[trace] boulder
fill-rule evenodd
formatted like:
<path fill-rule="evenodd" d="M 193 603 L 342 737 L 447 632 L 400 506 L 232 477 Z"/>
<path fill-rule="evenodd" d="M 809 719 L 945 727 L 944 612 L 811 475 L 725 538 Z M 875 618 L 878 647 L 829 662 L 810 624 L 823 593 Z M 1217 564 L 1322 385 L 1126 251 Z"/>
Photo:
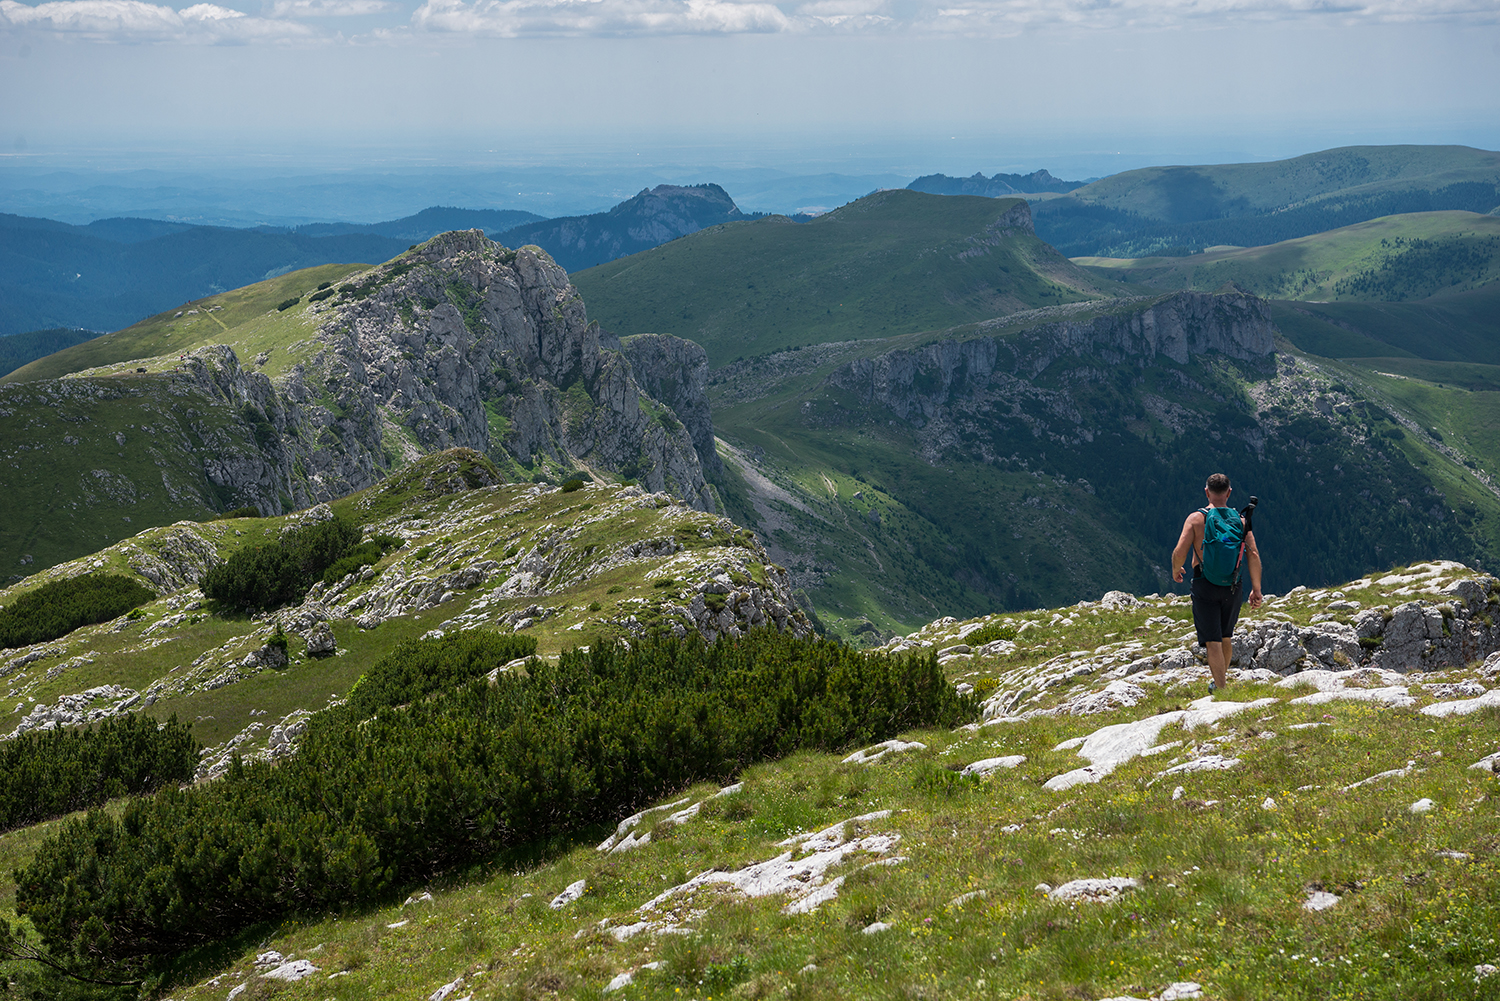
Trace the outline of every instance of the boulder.
<path fill-rule="evenodd" d="M 308 631 L 305 636 L 308 655 L 314 657 L 330 656 L 337 651 L 336 639 L 331 628 L 327 622 L 319 622 Z"/>

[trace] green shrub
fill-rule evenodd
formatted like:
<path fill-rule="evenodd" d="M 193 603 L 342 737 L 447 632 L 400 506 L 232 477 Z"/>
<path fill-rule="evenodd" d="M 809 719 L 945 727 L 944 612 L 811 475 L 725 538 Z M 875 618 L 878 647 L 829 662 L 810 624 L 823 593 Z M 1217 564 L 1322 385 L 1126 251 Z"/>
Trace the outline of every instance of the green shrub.
<path fill-rule="evenodd" d="M 376 564 L 387 552 L 401 547 L 405 542 L 399 537 L 386 534 L 381 534 L 348 550 L 324 572 L 322 579 L 326 584 L 334 584 L 350 573 L 358 572 L 365 566 Z"/>
<path fill-rule="evenodd" d="M 474 673 L 510 653 L 505 638 L 467 632 L 428 646 L 409 644 L 357 685 L 348 704 L 316 715 L 297 756 L 277 765 L 235 761 L 222 781 L 133 801 L 118 820 L 98 811 L 59 826 L 16 874 L 16 905 L 54 954 L 73 956 L 99 971 L 147 973 L 178 960 L 182 950 L 212 943 L 265 920 L 369 905 L 403 886 L 511 847 L 609 822 L 654 798 L 703 780 L 726 781 L 750 764 L 805 748 L 835 750 L 870 743 L 915 727 L 950 726 L 973 717 L 976 703 L 955 694 L 933 656 L 868 656 L 831 642 L 760 630 L 709 646 L 697 637 L 643 639 L 630 648 L 601 644 L 528 665 L 528 675 L 501 675 L 493 685 L 480 680 L 397 709 L 379 707 Z"/>
<path fill-rule="evenodd" d="M 577 478 L 571 478 L 564 482 L 561 487 L 562 492 L 567 493 L 576 491 L 580 489 L 584 486 L 584 480 Z"/>
<path fill-rule="evenodd" d="M 131 578 L 116 574 L 91 573 L 82 576 L 50 582 L 17 598 L 0 612 L 0 648 L 15 648 L 59 638 L 83 626 L 108 621 L 154 599 L 155 593 Z"/>
<path fill-rule="evenodd" d="M 210 569 L 200 583 L 204 595 L 226 609 L 252 612 L 276 608 L 301 599 L 310 587 L 359 540 L 359 528 L 339 517 L 329 520 L 301 526 L 274 543 L 256 545 L 238 550 L 224 562 Z"/>
<path fill-rule="evenodd" d="M 29 733 L 0 744 L 0 831 L 23 827 L 78 810 L 99 806 L 114 797 L 152 792 L 163 785 L 192 780 L 201 747 L 174 715 L 163 725 L 148 717 L 131 714 L 103 721 L 88 728 Z"/>
<path fill-rule="evenodd" d="M 284 311 L 294 306 L 300 302 L 300 296 L 287 299 L 278 304 L 276 308 L 279 311 Z"/>
<path fill-rule="evenodd" d="M 242 518 L 258 518 L 262 517 L 260 510 L 254 506 L 245 506 L 215 515 L 211 520 L 215 521 L 220 520 L 226 520 Z"/>
<path fill-rule="evenodd" d="M 432 692 L 462 684 L 518 658 L 529 657 L 535 653 L 536 638 L 522 635 L 504 635 L 484 630 L 466 630 L 435 640 L 414 640 L 400 644 L 389 654 L 377 661 L 359 681 L 347 700 L 348 711 L 357 718 L 369 716 L 380 709 L 410 703 Z"/>
<path fill-rule="evenodd" d="M 1000 639 L 1013 640 L 1018 632 L 1017 627 L 1010 623 L 1004 622 L 996 622 L 984 626 L 965 637 L 964 642 L 971 646 L 977 647 Z"/>
<path fill-rule="evenodd" d="M 322 301 L 334 295 L 337 290 L 330 287 L 326 288 L 320 286 L 320 290 L 309 295 L 308 298 L 310 302 L 317 302 Z"/>

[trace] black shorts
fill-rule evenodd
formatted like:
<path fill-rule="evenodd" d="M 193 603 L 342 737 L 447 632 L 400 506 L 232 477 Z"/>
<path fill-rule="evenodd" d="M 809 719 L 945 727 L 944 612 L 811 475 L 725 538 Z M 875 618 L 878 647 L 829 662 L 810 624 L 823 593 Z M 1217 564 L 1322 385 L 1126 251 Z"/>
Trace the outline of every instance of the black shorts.
<path fill-rule="evenodd" d="M 1198 640 L 1202 644 L 1218 642 L 1230 637 L 1238 618 L 1243 598 L 1242 582 L 1231 588 L 1213 584 L 1203 577 L 1196 567 L 1191 586 L 1193 616 Z"/>

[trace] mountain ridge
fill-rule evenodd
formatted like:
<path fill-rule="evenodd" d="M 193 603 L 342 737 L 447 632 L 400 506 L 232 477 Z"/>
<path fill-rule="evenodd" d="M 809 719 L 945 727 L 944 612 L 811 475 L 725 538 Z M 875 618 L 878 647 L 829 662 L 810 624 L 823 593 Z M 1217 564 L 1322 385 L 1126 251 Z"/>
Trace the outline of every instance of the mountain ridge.
<path fill-rule="evenodd" d="M 121 508 L 119 518 L 173 519 L 251 505 L 268 515 L 337 499 L 430 452 L 464 446 L 490 455 L 512 479 L 612 476 L 638 480 L 652 490 L 671 489 L 702 510 L 718 505 L 689 432 L 671 410 L 643 393 L 625 356 L 602 345 L 564 271 L 536 249 L 506 250 L 475 231 L 442 235 L 377 268 L 344 274 L 285 309 L 269 307 L 275 286 L 230 300 L 246 321 L 229 328 L 214 308 L 155 321 L 166 335 L 179 323 L 197 333 L 173 355 L 116 361 L 53 381 L 17 381 L 0 388 L 0 440 L 9 463 L 5 486 L 19 497 L 16 519 L 0 531 L 7 566 L 76 555 L 84 522 L 99 531 L 104 506 Z M 88 448 L 94 470 L 15 461 L 39 448 Z M 693 349 L 664 344 L 644 364 L 661 363 L 663 384 L 694 368 Z M 38 422 L 78 422 L 65 442 L 37 442 Z M 699 436 L 713 434 L 705 411 L 693 414 Z M 680 401 L 690 402 L 693 382 L 673 383 Z M 71 401 L 61 415 L 45 401 L 63 397 Z M 223 338 L 242 328 L 251 332 L 230 345 Z M 71 528 L 56 521 L 59 507 L 68 512 Z M 96 353 L 111 341 L 78 346 Z"/>

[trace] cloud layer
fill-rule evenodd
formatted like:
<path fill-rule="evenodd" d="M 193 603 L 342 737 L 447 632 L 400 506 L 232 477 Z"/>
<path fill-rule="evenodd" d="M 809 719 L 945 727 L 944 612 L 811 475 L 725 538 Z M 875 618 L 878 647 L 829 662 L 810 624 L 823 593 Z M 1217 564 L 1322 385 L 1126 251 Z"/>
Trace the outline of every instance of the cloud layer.
<path fill-rule="evenodd" d="M 138 0 L 53 0 L 32 7 L 12 0 L 0 0 L 0 29 L 34 30 L 113 41 L 199 41 L 215 43 L 238 43 L 291 40 L 311 37 L 313 33 L 302 24 L 285 20 L 250 16 L 238 10 L 203 2 L 179 10 Z"/>
<path fill-rule="evenodd" d="M 180 9 L 139 0 L 50 0 L 33 6 L 10 0 L 0 0 L 0 31 L 36 31 L 117 41 L 191 41 L 216 43 L 328 39 L 327 29 L 310 26 L 317 19 L 385 16 L 387 22 L 372 29 L 385 40 L 405 34 L 489 37 L 716 35 L 759 33 L 905 33 L 1002 36 L 1038 29 L 1112 30 L 1226 26 L 1238 23 L 1316 22 L 1343 24 L 1407 22 L 1500 23 L 1498 0 L 779 0 L 422 0 L 405 26 L 400 23 L 403 6 L 390 0 L 268 0 L 262 17 L 212 3 L 199 3 Z"/>

